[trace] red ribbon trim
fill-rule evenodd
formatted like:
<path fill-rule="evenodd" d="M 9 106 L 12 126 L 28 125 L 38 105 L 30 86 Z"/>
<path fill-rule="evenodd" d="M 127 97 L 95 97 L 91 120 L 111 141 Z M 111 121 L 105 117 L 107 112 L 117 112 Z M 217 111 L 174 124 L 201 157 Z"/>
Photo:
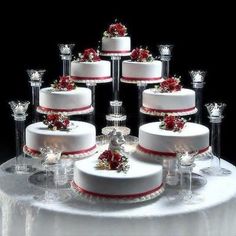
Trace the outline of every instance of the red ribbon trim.
<path fill-rule="evenodd" d="M 170 152 L 162 152 L 149 149 L 143 147 L 139 144 L 137 147 L 139 150 L 143 152 L 148 154 L 157 155 L 171 157 L 176 157 L 176 153 Z M 209 147 L 205 147 L 207 148 L 204 148 L 198 151 L 198 154 L 200 154 L 208 150 Z"/>
<path fill-rule="evenodd" d="M 136 198 L 145 196 L 155 192 L 159 190 L 163 185 L 162 183 L 160 186 L 159 186 L 151 190 L 145 192 L 134 194 L 118 195 L 97 193 L 89 191 L 86 190 L 80 187 L 73 181 L 72 184 L 73 186 L 76 190 L 81 192 L 84 193 L 99 197 L 112 198 L 120 198 L 118 199 L 127 198 Z"/>
<path fill-rule="evenodd" d="M 62 154 L 67 155 L 80 154 L 85 153 L 91 151 L 96 148 L 96 145 L 95 145 L 92 147 L 87 149 L 83 149 L 79 151 L 67 152 L 62 152 Z M 40 152 L 37 150 L 30 148 L 26 146 L 25 145 L 26 150 L 31 153 L 35 154 L 39 154 Z"/>
<path fill-rule="evenodd" d="M 195 107 L 188 108 L 184 109 L 172 109 L 168 110 L 164 109 L 156 109 L 144 107 L 142 107 L 144 111 L 149 112 L 185 112 L 190 111 L 195 109 Z"/>
<path fill-rule="evenodd" d="M 84 77 L 72 76 L 70 77 L 74 80 L 104 80 L 111 79 L 111 77 L 110 76 L 104 77 Z"/>
<path fill-rule="evenodd" d="M 113 50 L 107 51 L 109 50 L 102 50 L 102 52 L 107 53 L 128 53 L 131 51 L 129 50 L 116 50 L 118 51 Z"/>
<path fill-rule="evenodd" d="M 50 112 L 50 111 L 54 112 L 52 111 L 59 112 L 68 112 L 81 111 L 86 110 L 90 108 L 91 108 L 91 104 L 90 106 L 82 107 L 83 108 L 68 109 L 55 109 L 39 106 L 39 108 L 43 111 Z"/>
<path fill-rule="evenodd" d="M 147 78 L 142 78 L 128 77 L 122 77 L 123 80 L 138 81 L 145 81 L 158 80 L 163 79 L 161 77 L 157 77 Z"/>

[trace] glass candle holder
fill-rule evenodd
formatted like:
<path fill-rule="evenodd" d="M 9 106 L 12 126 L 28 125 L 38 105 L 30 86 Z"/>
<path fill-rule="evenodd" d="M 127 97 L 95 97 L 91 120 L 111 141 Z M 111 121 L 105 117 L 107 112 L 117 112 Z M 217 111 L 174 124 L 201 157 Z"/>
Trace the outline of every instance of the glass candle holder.
<path fill-rule="evenodd" d="M 63 76 L 70 76 L 71 74 L 71 63 L 72 55 L 72 51 L 75 45 L 76 44 L 59 44 L 58 47 L 59 45 L 60 55 L 62 60 L 63 66 Z"/>
<path fill-rule="evenodd" d="M 31 103 L 28 101 L 10 101 L 9 104 L 11 108 L 12 112 L 12 116 L 14 117 L 15 125 L 15 135 L 16 141 L 15 139 L 16 151 L 15 166 L 12 168 L 13 172 L 17 173 L 18 174 L 22 174 L 30 172 L 30 167 L 26 164 L 25 155 L 23 151 L 23 148 L 25 144 L 25 121 L 28 114 L 26 113 L 29 105 Z"/>
<path fill-rule="evenodd" d="M 225 103 L 209 103 L 205 105 L 207 109 L 209 115 L 209 119 L 211 124 L 211 134 L 210 138 L 212 153 L 212 159 L 211 166 L 201 170 L 206 174 L 216 176 L 222 176 L 231 174 L 231 171 L 221 167 L 221 127 L 222 119 L 224 118 L 222 114 L 226 105 Z M 215 159 L 217 159 L 217 162 L 215 162 Z"/>
<path fill-rule="evenodd" d="M 33 123 L 38 122 L 39 120 L 39 113 L 37 112 L 37 108 L 39 105 L 39 96 L 40 88 L 42 85 L 43 81 L 42 79 L 46 70 L 38 70 L 30 69 L 26 71 L 29 77 L 29 81 L 32 89 L 32 97 L 33 115 Z"/>
<path fill-rule="evenodd" d="M 158 45 L 158 47 L 160 54 L 160 59 L 162 62 L 162 78 L 166 79 L 169 78 L 170 64 L 171 57 L 172 55 L 173 45 Z"/>
<path fill-rule="evenodd" d="M 189 73 L 191 77 L 192 81 L 192 85 L 196 95 L 195 94 L 195 99 L 196 107 L 198 110 L 198 111 L 195 116 L 195 123 L 202 123 L 202 112 L 203 102 L 202 104 L 203 98 L 203 88 L 205 84 L 204 80 L 207 72 L 206 71 L 196 70 L 190 70 Z"/>

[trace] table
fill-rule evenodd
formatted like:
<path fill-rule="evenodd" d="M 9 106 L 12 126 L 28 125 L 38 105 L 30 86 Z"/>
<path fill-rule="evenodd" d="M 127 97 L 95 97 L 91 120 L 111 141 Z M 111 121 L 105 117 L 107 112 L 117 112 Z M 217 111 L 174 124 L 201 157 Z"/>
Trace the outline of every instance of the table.
<path fill-rule="evenodd" d="M 2 213 L 2 236 L 19 236 L 23 235 L 28 236 L 36 236 L 40 235 L 49 236 L 139 236 L 154 236 L 236 236 L 236 168 L 228 162 L 222 160 L 222 165 L 232 171 L 232 175 L 224 177 L 207 177 L 208 184 L 203 187 L 196 190 L 204 200 L 195 204 L 188 204 L 177 201 L 172 201 L 168 194 L 169 189 L 160 197 L 145 203 L 126 204 L 105 203 L 93 201 L 91 202 L 77 198 L 72 199 L 67 202 L 55 204 L 45 204 L 37 201 L 32 197 L 43 190 L 29 183 L 27 175 L 18 175 L 10 174 L 0 169 L 0 198 Z M 210 165 L 208 161 L 198 161 L 195 173 L 200 168 Z M 3 169 L 12 164 L 15 160 L 11 159 L 0 167 Z M 30 160 L 37 165 L 36 160 Z"/>

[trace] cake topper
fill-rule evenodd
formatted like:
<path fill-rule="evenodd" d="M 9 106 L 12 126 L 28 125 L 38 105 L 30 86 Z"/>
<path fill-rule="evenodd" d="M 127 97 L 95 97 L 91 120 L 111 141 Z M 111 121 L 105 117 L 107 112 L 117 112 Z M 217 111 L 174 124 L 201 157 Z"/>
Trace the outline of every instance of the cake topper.
<path fill-rule="evenodd" d="M 92 48 L 87 48 L 89 49 L 85 49 L 83 53 L 79 53 L 78 56 L 78 61 L 83 62 L 94 62 L 99 61 L 101 60 L 99 56 L 99 51 L 96 51 Z"/>
<path fill-rule="evenodd" d="M 187 121 L 183 118 L 175 116 L 170 115 L 166 115 L 163 120 L 162 119 L 160 126 L 158 126 L 162 129 L 173 131 L 175 131 L 173 132 L 179 131 L 179 132 L 183 129 L 186 122 Z"/>
<path fill-rule="evenodd" d="M 182 77 L 171 77 L 169 78 L 168 78 L 162 82 L 158 85 L 155 85 L 155 87 L 154 91 L 164 93 L 169 93 L 173 92 L 180 91 L 182 87 L 180 84 L 180 78 Z"/>
<path fill-rule="evenodd" d="M 62 113 L 57 113 L 59 114 L 50 113 L 52 114 L 48 114 L 43 121 L 44 124 L 48 126 L 49 129 L 54 131 L 56 130 L 67 131 L 69 130 L 68 127 L 70 123 L 70 122 L 67 116 L 66 116 Z"/>
<path fill-rule="evenodd" d="M 60 75 L 59 80 L 55 80 L 51 86 L 54 90 L 59 91 L 69 91 L 75 89 L 76 87 L 75 83 L 71 80 L 69 76 L 61 76 Z"/>
<path fill-rule="evenodd" d="M 140 48 L 136 48 L 132 50 L 130 57 L 131 57 L 131 61 L 144 62 L 150 62 L 154 60 L 153 56 L 152 55 L 148 49 L 146 46 L 146 48 L 142 48 L 142 46 L 138 47 Z"/>
<path fill-rule="evenodd" d="M 108 28 L 103 34 L 104 37 L 123 37 L 127 35 L 127 28 L 121 23 L 119 23 L 115 21 L 115 23 L 110 25 Z"/>
<path fill-rule="evenodd" d="M 125 142 L 125 141 L 124 137 L 122 133 L 118 131 L 117 132 L 115 128 L 109 133 L 110 139 L 109 145 L 108 149 L 114 152 L 116 152 L 123 153 L 124 151 L 124 147 L 122 146 Z"/>

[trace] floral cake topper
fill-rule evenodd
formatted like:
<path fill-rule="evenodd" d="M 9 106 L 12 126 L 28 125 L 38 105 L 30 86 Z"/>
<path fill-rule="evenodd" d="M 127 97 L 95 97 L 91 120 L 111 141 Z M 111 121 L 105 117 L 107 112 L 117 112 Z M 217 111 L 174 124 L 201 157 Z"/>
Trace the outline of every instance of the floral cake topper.
<path fill-rule="evenodd" d="M 132 50 L 130 57 L 131 57 L 131 61 L 142 62 L 150 62 L 154 60 L 153 56 L 152 55 L 148 49 L 146 48 L 138 47 L 140 48 L 136 48 Z"/>
<path fill-rule="evenodd" d="M 179 132 L 183 129 L 186 122 L 187 121 L 183 118 L 175 116 L 170 115 L 166 115 L 162 121 L 160 125 L 161 130 L 162 129 L 169 130 L 176 132 L 174 131 L 179 131 Z"/>
<path fill-rule="evenodd" d="M 54 114 L 53 112 L 52 114 L 48 114 L 43 121 L 44 124 L 48 126 L 49 129 L 54 131 L 57 130 L 67 131 L 69 126 L 70 122 L 67 116 L 66 116 L 62 113 Z"/>
<path fill-rule="evenodd" d="M 123 37 L 127 35 L 127 28 L 121 23 L 120 22 L 118 23 L 116 19 L 116 22 L 113 24 L 109 25 L 108 29 L 103 33 L 103 36 L 106 37 Z"/>
<path fill-rule="evenodd" d="M 126 173 L 128 171 L 129 167 L 128 162 L 128 158 L 122 155 L 118 152 L 110 150 L 106 150 L 99 156 L 97 165 L 96 166 L 97 169 L 106 170 L 116 170 L 119 172 L 123 171 L 124 172 Z"/>
<path fill-rule="evenodd" d="M 180 91 L 182 87 L 180 84 L 180 76 L 179 78 L 175 77 L 171 77 L 167 79 L 160 83 L 160 84 L 155 86 L 155 90 L 158 92 L 165 93 L 169 93 L 177 91 Z"/>
<path fill-rule="evenodd" d="M 85 49 L 83 53 L 79 53 L 78 56 L 79 56 L 78 59 L 80 62 L 94 62 L 99 61 L 101 60 L 99 56 L 99 53 L 92 48 L 87 48 L 89 49 Z"/>
<path fill-rule="evenodd" d="M 60 75 L 59 80 L 55 80 L 51 86 L 54 90 L 59 91 L 69 91 L 75 89 L 76 87 L 75 83 L 71 80 L 69 76 L 61 76 Z"/>

